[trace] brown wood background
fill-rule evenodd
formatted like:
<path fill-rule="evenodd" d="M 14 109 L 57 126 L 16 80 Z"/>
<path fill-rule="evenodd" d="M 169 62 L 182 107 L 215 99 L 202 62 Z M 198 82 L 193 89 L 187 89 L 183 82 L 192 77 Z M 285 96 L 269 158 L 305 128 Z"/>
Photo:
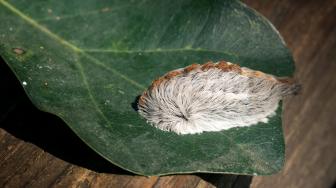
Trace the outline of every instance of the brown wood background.
<path fill-rule="evenodd" d="M 280 31 L 292 52 L 296 61 L 297 70 L 295 76 L 303 86 L 302 94 L 287 99 L 284 103 L 285 107 L 283 123 L 286 143 L 286 163 L 284 168 L 279 174 L 265 177 L 253 177 L 251 187 L 264 188 L 287 187 L 321 188 L 335 186 L 336 174 L 336 0 L 319 1 L 283 0 L 276 1 L 268 0 L 245 0 L 247 4 L 260 12 L 272 22 Z M 0 62 L 0 81 L 1 87 L 0 110 L 0 187 L 215 187 L 245 187 L 252 180 L 247 176 L 212 175 L 209 174 L 181 175 L 148 178 L 130 174 L 108 163 L 85 146 L 65 125 L 59 118 L 36 110 L 24 95 L 22 90 L 15 78 L 3 62 Z"/>

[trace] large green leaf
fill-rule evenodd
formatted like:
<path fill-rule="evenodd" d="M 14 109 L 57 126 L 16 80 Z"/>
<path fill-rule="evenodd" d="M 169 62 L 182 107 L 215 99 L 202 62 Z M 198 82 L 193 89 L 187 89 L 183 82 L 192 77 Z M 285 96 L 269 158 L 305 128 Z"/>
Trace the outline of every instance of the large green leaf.
<path fill-rule="evenodd" d="M 281 125 L 281 106 L 269 123 L 243 128 L 234 128 L 226 131 L 205 133 L 194 135 L 178 135 L 174 133 L 161 131 L 147 124 L 145 120 L 139 116 L 132 106 L 137 96 L 150 84 L 152 80 L 168 71 L 194 63 L 201 63 L 211 60 L 226 60 L 279 76 L 291 75 L 294 67 L 292 58 L 277 32 L 267 20 L 240 2 L 232 0 L 215 1 L 211 0 L 181 0 L 175 1 L 159 0 L 135 1 L 117 0 L 103 1 L 83 0 L 79 1 L 55 0 L 42 1 L 20 0 L 0 0 L 0 54 L 17 76 L 32 102 L 40 109 L 54 114 L 62 118 L 80 138 L 98 153 L 116 165 L 138 174 L 149 175 L 159 175 L 176 173 L 204 172 L 246 174 L 273 174 L 283 167 L 284 157 L 284 144 Z"/>

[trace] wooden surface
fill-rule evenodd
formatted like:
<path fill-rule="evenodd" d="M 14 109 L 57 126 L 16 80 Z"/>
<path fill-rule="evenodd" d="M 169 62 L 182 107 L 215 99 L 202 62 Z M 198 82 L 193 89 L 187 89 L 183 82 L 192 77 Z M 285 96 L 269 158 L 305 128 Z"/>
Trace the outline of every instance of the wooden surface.
<path fill-rule="evenodd" d="M 292 52 L 296 61 L 297 71 L 295 76 L 303 86 L 303 90 L 300 95 L 286 99 L 284 103 L 285 107 L 283 123 L 286 143 L 286 163 L 284 168 L 279 174 L 265 177 L 254 177 L 250 186 L 259 188 L 292 187 L 317 188 L 331 187 L 336 179 L 336 0 L 315 1 L 285 0 L 281 1 L 259 0 L 247 0 L 246 3 L 257 10 L 270 20 L 280 31 Z M 29 101 L 13 75 L 2 61 L 0 64 L 0 81 L 1 87 L 0 110 L 0 187 L 215 187 L 246 187 L 252 178 L 245 176 L 215 175 L 206 174 L 182 175 L 158 177 L 141 177 L 130 174 L 112 165 L 94 153 L 81 142 L 62 121 L 55 116 L 38 111 Z"/>
<path fill-rule="evenodd" d="M 290 98 L 285 101 L 285 107 L 283 124 L 286 143 L 286 163 L 282 172 L 277 175 L 269 177 L 257 177 L 253 179 L 252 187 L 297 187 L 312 188 L 331 187 L 336 177 L 336 1 L 297 1 L 265 1 L 258 3 L 248 1 L 247 3 L 259 11 L 273 22 L 283 36 L 292 52 L 296 63 L 297 70 L 295 76 L 303 86 L 303 92 L 298 96 Z"/>

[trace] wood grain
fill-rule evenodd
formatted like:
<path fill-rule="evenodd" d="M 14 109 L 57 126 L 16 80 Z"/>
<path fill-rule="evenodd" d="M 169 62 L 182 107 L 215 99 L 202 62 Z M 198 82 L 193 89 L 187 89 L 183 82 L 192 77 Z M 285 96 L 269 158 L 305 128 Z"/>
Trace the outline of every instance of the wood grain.
<path fill-rule="evenodd" d="M 246 0 L 245 2 L 269 19 L 280 31 L 292 52 L 296 62 L 297 69 L 295 77 L 304 87 L 300 95 L 286 99 L 284 103 L 285 107 L 283 123 L 286 143 L 286 163 L 284 168 L 279 174 L 265 177 L 254 177 L 250 186 L 260 188 L 279 187 L 331 187 L 336 179 L 336 114 L 336 0 L 317 1 L 285 0 L 278 1 L 256 0 Z M 0 82 L 1 86 L 0 113 L 0 187 L 162 187 L 247 187 L 251 179 L 247 176 L 198 174 L 192 175 L 181 175 L 157 177 L 147 177 L 135 176 L 109 163 L 100 157 L 83 144 L 61 120 L 52 115 L 38 111 L 25 96 L 16 79 L 5 64 L 0 62 Z"/>
<path fill-rule="evenodd" d="M 269 19 L 279 30 L 283 36 L 292 52 L 296 62 L 297 70 L 295 76 L 299 82 L 304 86 L 301 94 L 295 97 L 290 98 L 285 101 L 284 124 L 283 122 L 286 144 L 286 161 L 284 169 L 279 174 L 268 177 L 259 177 L 253 178 L 252 187 L 296 187 L 314 188 L 319 187 L 331 187 L 336 179 L 336 118 L 335 114 L 336 108 L 336 1 L 261 1 L 257 3 L 254 1 L 246 1 L 247 4 L 252 6 Z"/>

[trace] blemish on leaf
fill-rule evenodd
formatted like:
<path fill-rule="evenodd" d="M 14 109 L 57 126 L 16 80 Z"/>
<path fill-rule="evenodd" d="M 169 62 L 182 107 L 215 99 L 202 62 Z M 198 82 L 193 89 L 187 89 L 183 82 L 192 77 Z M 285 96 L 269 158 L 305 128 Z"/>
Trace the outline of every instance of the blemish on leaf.
<path fill-rule="evenodd" d="M 54 69 L 50 66 L 48 65 L 47 65 L 44 67 L 50 70 Z"/>
<path fill-rule="evenodd" d="M 102 8 L 101 11 L 102 12 L 106 12 L 110 10 L 110 8 L 108 7 L 104 7 L 106 8 Z"/>
<path fill-rule="evenodd" d="M 23 49 L 19 48 L 13 48 L 12 51 L 17 55 L 21 55 L 25 54 L 25 51 Z"/>
<path fill-rule="evenodd" d="M 192 49 L 192 45 L 187 45 L 186 44 L 185 49 Z"/>
<path fill-rule="evenodd" d="M 24 81 L 21 83 L 25 86 L 28 84 L 26 83 L 28 82 Z"/>
<path fill-rule="evenodd" d="M 107 105 L 110 103 L 110 100 L 105 100 L 104 104 Z"/>
<path fill-rule="evenodd" d="M 113 84 L 109 84 L 103 87 L 106 89 L 113 89 L 114 87 L 114 85 Z"/>

